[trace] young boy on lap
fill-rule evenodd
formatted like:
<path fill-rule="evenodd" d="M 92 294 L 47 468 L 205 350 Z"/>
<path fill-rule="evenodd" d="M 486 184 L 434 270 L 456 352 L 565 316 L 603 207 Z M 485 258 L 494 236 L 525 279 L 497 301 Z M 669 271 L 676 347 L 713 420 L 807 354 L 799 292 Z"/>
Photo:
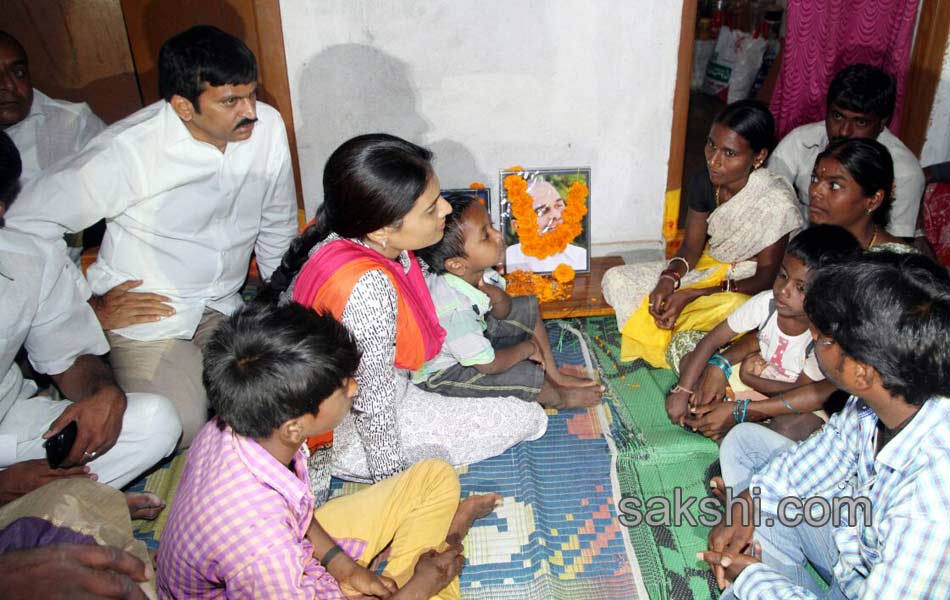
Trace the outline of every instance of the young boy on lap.
<path fill-rule="evenodd" d="M 513 298 L 504 292 L 504 280 L 492 267 L 503 261 L 505 249 L 501 233 L 492 226 L 488 212 L 478 200 L 467 196 L 447 197 L 453 212 L 446 217 L 444 236 L 439 243 L 416 252 L 432 269 L 428 284 L 440 321 L 447 334 L 441 353 L 413 373 L 413 382 L 425 389 L 442 395 L 467 397 L 509 395 L 554 408 L 576 408 L 596 405 L 600 402 L 603 389 L 592 381 L 571 376 L 558 371 L 538 308 L 537 299 L 531 296 Z"/>
<path fill-rule="evenodd" d="M 773 288 L 752 297 L 703 338 L 694 350 L 685 356 L 680 366 L 680 381 L 667 398 L 667 410 L 684 411 L 683 424 L 718 441 L 738 422 L 770 420 L 770 428 L 794 440 L 802 440 L 822 425 L 827 416 L 812 414 L 820 411 L 835 387 L 825 382 L 814 355 L 808 319 L 804 311 L 804 288 L 810 271 L 823 265 L 857 255 L 860 249 L 857 240 L 844 228 L 819 224 L 803 231 L 789 243 Z M 757 334 L 746 336 L 722 352 L 718 351 L 736 336 L 751 331 Z M 724 402 L 728 386 L 736 390 L 734 402 Z"/>
<path fill-rule="evenodd" d="M 353 377 L 361 356 L 353 339 L 341 323 L 296 304 L 284 306 L 253 306 L 235 314 L 216 330 L 204 353 L 204 383 L 216 417 L 202 428 L 189 451 L 185 469 L 174 499 L 158 556 L 159 593 L 164 598 L 338 598 L 358 596 L 412 599 L 460 597 L 457 578 L 463 563 L 461 542 L 474 520 L 489 513 L 500 498 L 494 494 L 470 497 L 459 504 L 460 485 L 452 467 L 438 460 L 422 461 L 401 474 L 317 507 L 308 481 L 306 439 L 332 430 L 346 415 L 357 386 Z M 391 550 L 383 577 L 366 567 L 388 545 Z"/>

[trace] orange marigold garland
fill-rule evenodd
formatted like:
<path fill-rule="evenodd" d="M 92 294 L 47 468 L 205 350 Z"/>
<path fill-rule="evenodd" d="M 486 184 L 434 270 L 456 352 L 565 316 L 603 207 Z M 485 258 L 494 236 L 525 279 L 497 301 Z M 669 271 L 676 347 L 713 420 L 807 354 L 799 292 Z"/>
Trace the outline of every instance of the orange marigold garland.
<path fill-rule="evenodd" d="M 581 181 L 576 181 L 570 186 L 566 199 L 566 207 L 562 215 L 563 223 L 544 235 L 538 233 L 537 216 L 534 210 L 532 196 L 527 192 L 528 182 L 521 174 L 513 174 L 504 177 L 504 185 L 507 199 L 511 206 L 512 215 L 515 220 L 515 225 L 522 248 L 522 252 L 526 255 L 542 259 L 563 252 L 569 243 L 579 236 L 583 231 L 581 223 L 588 211 L 586 201 L 590 189 Z"/>
<path fill-rule="evenodd" d="M 562 264 L 555 271 L 554 276 L 545 276 L 522 270 L 517 270 L 506 275 L 506 292 L 513 297 L 533 295 L 537 296 L 539 303 L 543 303 L 571 298 L 574 286 L 573 281 L 574 271 L 569 266 Z M 563 281 L 557 279 L 557 275 L 562 266 L 570 271 L 570 279 Z M 561 272 L 562 276 L 566 274 L 565 270 Z"/>

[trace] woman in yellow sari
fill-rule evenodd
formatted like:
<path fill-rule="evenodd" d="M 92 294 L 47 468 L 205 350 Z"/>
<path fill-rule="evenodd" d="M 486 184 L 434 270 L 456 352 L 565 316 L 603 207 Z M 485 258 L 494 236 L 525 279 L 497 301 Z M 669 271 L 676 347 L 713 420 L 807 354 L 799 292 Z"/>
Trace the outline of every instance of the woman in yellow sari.
<path fill-rule="evenodd" d="M 706 168 L 691 179 L 684 241 L 677 255 L 668 262 L 628 265 L 612 269 L 605 274 L 603 286 L 606 300 L 617 310 L 618 323 L 622 323 L 622 360 L 642 358 L 655 367 L 667 368 L 666 349 L 674 332 L 689 330 L 708 331 L 752 295 L 770 287 L 775 279 L 790 233 L 801 227 L 802 217 L 794 191 L 784 179 L 762 168 L 775 144 L 774 120 L 766 105 L 756 101 L 741 101 L 728 105 L 714 120 L 705 146 Z"/>

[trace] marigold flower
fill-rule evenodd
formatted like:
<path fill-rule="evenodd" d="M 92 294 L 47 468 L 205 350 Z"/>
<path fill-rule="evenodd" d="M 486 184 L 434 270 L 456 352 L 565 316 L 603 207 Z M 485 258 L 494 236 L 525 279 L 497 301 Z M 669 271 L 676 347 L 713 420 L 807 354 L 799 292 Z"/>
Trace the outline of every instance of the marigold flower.
<path fill-rule="evenodd" d="M 522 270 L 517 270 L 506 275 L 506 292 L 513 297 L 533 295 L 537 297 L 540 304 L 569 298 L 573 291 L 573 282 L 564 283 L 556 281 L 553 277 L 541 275 Z"/>
<path fill-rule="evenodd" d="M 560 283 L 567 283 L 573 281 L 576 275 L 575 270 L 567 264 L 562 263 L 557 266 L 553 272 L 554 279 Z"/>

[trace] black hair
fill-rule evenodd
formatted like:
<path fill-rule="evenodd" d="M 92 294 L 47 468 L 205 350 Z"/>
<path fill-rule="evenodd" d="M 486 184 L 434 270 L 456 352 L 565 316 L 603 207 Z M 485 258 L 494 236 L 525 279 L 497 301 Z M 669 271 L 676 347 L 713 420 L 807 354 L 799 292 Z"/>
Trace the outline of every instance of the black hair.
<path fill-rule="evenodd" d="M 159 93 L 168 102 L 176 94 L 190 101 L 196 112 L 200 112 L 199 97 L 207 86 L 239 85 L 257 82 L 258 70 L 255 56 L 242 40 L 210 25 L 198 25 L 174 36 L 165 42 L 160 50 L 158 59 Z"/>
<path fill-rule="evenodd" d="M 4 39 L 12 43 L 19 51 L 23 55 L 24 59 L 28 61 L 28 57 L 25 48 L 19 40 L 14 36 L 8 32 L 0 29 L 0 39 Z"/>
<path fill-rule="evenodd" d="M 875 115 L 887 123 L 893 114 L 896 100 L 896 88 L 894 79 L 881 69 L 867 64 L 855 64 L 844 68 L 835 75 L 829 86 L 826 98 L 826 108 L 830 110 L 833 104 L 845 110 Z"/>
<path fill-rule="evenodd" d="M 840 226 L 832 225 L 812 225 L 795 236 L 787 245 L 785 254 L 802 261 L 810 271 L 826 265 L 849 260 L 857 256 L 862 250 L 858 241 L 850 232 Z"/>
<path fill-rule="evenodd" d="M 816 158 L 815 169 L 823 158 L 833 158 L 839 162 L 859 185 L 865 197 L 871 197 L 879 191 L 883 191 L 883 200 L 873 214 L 873 222 L 882 228 L 887 226 L 893 199 L 894 171 L 893 160 L 887 148 L 876 140 L 864 138 L 851 138 L 832 142 Z"/>
<path fill-rule="evenodd" d="M 463 212 L 472 204 L 480 204 L 479 200 L 471 195 L 459 194 L 451 194 L 445 198 L 452 208 L 452 212 L 446 216 L 443 238 L 438 242 L 428 247 L 416 251 L 416 255 L 428 264 L 431 271 L 438 275 L 447 272 L 444 264 L 446 260 L 455 257 L 465 257 L 464 247 L 465 241 L 461 226 Z"/>
<path fill-rule="evenodd" d="M 838 344 L 845 354 L 874 368 L 880 376 L 884 387 L 891 395 L 903 397 L 911 405 L 920 405 L 933 395 L 945 395 L 950 387 L 950 279 L 946 270 L 927 258 L 916 254 L 901 254 L 880 251 L 865 253 L 851 261 L 822 267 L 812 274 L 806 293 L 805 312 L 815 328 Z"/>
<path fill-rule="evenodd" d="M 314 220 L 291 244 L 267 285 L 263 286 L 257 298 L 263 301 L 274 301 L 288 288 L 294 277 L 306 262 L 311 249 L 329 236 L 331 232 L 345 238 L 361 238 L 383 227 L 400 225 L 403 217 L 410 212 L 416 201 L 423 193 L 433 174 L 431 161 L 433 154 L 426 149 L 389 134 L 377 133 L 358 136 L 345 142 L 330 155 L 323 173 L 324 201 L 317 210 Z"/>
<path fill-rule="evenodd" d="M 756 100 L 741 100 L 728 105 L 714 118 L 714 124 L 721 124 L 743 137 L 749 144 L 755 155 L 764 149 L 771 153 L 776 144 L 776 130 L 774 118 L 766 104 Z"/>
<path fill-rule="evenodd" d="M 254 304 L 244 307 L 218 326 L 203 351 L 203 380 L 211 406 L 220 421 L 230 426 L 240 435 L 260 439 L 268 436 L 288 420 L 307 414 L 317 414 L 320 403 L 342 387 L 347 379 L 353 376 L 360 362 L 360 352 L 350 332 L 332 316 L 319 314 L 299 304 L 290 303 L 285 305 Z"/>
<path fill-rule="evenodd" d="M 19 179 L 22 172 L 22 164 L 19 152 L 13 141 L 6 132 L 0 130 L 0 201 L 8 210 L 19 190 Z M 4 226 L 3 221 L 0 217 L 0 227 Z"/>

